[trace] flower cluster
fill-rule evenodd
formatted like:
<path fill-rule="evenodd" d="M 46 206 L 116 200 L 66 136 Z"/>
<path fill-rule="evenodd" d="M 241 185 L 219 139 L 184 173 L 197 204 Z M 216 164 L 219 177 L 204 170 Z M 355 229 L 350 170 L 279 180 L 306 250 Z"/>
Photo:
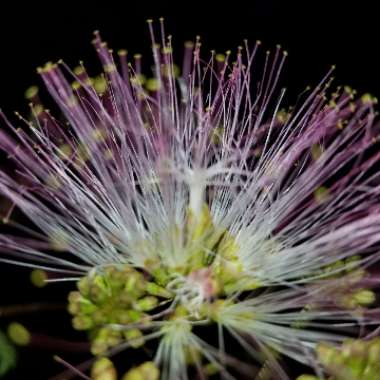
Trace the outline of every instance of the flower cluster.
<path fill-rule="evenodd" d="M 329 375 L 328 380 L 344 380 L 348 379 L 375 380 L 379 377 L 380 365 L 379 359 L 380 355 L 380 339 L 376 338 L 363 341 L 358 340 L 354 341 L 346 340 L 341 347 L 336 347 L 326 344 L 321 344 L 317 349 L 319 360 L 327 370 Z M 310 375 L 302 375 L 296 380 L 319 380 L 320 378 Z"/>
<path fill-rule="evenodd" d="M 251 49 L 247 42 L 234 53 L 223 55 L 212 52 L 207 61 L 202 60 L 200 40 L 186 44 L 182 68 L 174 65 L 171 37 L 166 36 L 162 28 L 159 42 L 149 21 L 154 61 L 152 79 L 144 78 L 139 54 L 130 61 L 125 51 L 120 51 L 118 62 L 96 32 L 94 42 L 104 74 L 93 79 L 82 65 L 72 71 L 64 62 L 50 63 L 38 70 L 62 117 L 57 119 L 44 107 L 35 88 L 29 90 L 32 117 L 17 128 L 2 114 L 8 131 L 0 131 L 0 146 L 16 167 L 15 173 L 0 171 L 0 190 L 32 223 L 20 225 L 10 217 L 7 224 L 24 232 L 0 235 L 1 260 L 61 273 L 60 279 L 76 281 L 78 290 L 69 294 L 69 309 L 76 329 L 89 331 L 93 354 L 102 356 L 131 347 L 136 349 L 156 341 L 152 359 L 156 365 L 153 377 L 169 380 L 187 379 L 190 373 L 219 373 L 225 380 L 258 374 L 263 360 L 275 378 L 287 379 L 279 354 L 319 369 L 317 350 L 319 342 L 334 344 L 356 335 L 368 333 L 378 319 L 379 310 L 371 306 L 375 302 L 373 264 L 379 259 L 380 227 L 378 126 L 375 122 L 374 99 L 368 95 L 357 97 L 349 87 L 331 91 L 330 72 L 317 87 L 301 97 L 298 106 L 288 109 L 282 104 L 285 91 L 278 88 L 279 75 L 287 54 L 280 47 L 264 56 L 262 70 L 253 63 L 260 59 L 260 41 Z M 204 326 L 216 326 L 216 340 L 201 332 Z"/>

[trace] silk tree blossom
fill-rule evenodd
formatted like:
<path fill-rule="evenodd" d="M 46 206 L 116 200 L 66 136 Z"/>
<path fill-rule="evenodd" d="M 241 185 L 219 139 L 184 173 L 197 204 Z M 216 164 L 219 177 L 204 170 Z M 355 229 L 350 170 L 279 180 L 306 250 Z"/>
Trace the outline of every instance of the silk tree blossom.
<path fill-rule="evenodd" d="M 242 378 L 241 369 L 259 375 L 259 363 L 265 361 L 276 378 L 288 378 L 279 361 L 281 355 L 319 369 L 315 347 L 321 342 L 332 344 L 367 333 L 378 320 L 379 310 L 370 306 L 375 300 L 372 266 L 379 258 L 380 227 L 378 126 L 375 122 L 374 99 L 367 95 L 358 98 L 348 87 L 330 91 L 330 73 L 293 108 L 286 110 L 283 105 L 284 90 L 277 85 L 286 54 L 280 47 L 265 56 L 262 67 L 255 66 L 255 58 L 261 54 L 259 41 L 250 49 L 248 43 L 223 57 L 213 52 L 205 62 L 201 57 L 200 41 L 186 44 L 182 69 L 173 64 L 171 39 L 162 30 L 159 43 L 149 22 L 153 47 L 153 78 L 143 81 L 140 55 L 129 62 L 125 51 L 119 52 L 118 62 L 96 32 L 94 42 L 104 73 L 95 80 L 89 76 L 83 65 L 73 71 L 63 62 L 49 63 L 38 70 L 51 96 L 63 115 L 56 120 L 40 101 L 35 90 L 30 93 L 32 117 L 16 127 L 2 114 L 7 129 L 1 131 L 0 144 L 17 170 L 0 172 L 0 190 L 31 222 L 21 225 L 11 218 L 7 220 L 10 232 L 0 236 L 1 261 L 51 270 L 63 275 L 57 279 L 77 281 L 78 290 L 69 294 L 69 308 L 75 328 L 91 331 L 92 352 L 99 356 L 156 342 L 153 360 L 160 369 L 162 379 L 186 379 L 194 372 L 205 378 L 210 367 L 226 379 Z M 216 326 L 217 340 L 202 332 L 203 326 Z"/>

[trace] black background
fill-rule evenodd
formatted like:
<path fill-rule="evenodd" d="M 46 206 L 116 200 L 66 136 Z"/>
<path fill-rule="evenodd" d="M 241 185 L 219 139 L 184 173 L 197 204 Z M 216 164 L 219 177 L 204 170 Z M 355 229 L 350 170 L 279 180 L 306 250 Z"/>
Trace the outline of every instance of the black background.
<path fill-rule="evenodd" d="M 332 63 L 337 65 L 337 84 L 348 84 L 359 90 L 379 94 L 380 80 L 378 51 L 380 46 L 379 21 L 375 1 L 285 1 L 275 0 L 227 1 L 176 1 L 158 0 L 154 2 L 144 1 L 109 0 L 97 3 L 83 1 L 71 2 L 66 1 L 36 2 L 16 2 L 12 5 L 2 5 L 0 16 L 0 39 L 1 43 L 0 80 L 1 85 L 0 98 L 1 108 L 11 111 L 22 108 L 24 90 L 29 85 L 38 82 L 35 68 L 49 60 L 63 59 L 71 65 L 76 65 L 81 58 L 86 63 L 96 60 L 91 43 L 92 33 L 96 28 L 100 30 L 104 39 L 115 49 L 126 48 L 132 53 L 148 53 L 150 44 L 147 26 L 144 20 L 151 18 L 165 17 L 167 32 L 173 35 L 175 46 L 181 48 L 183 41 L 194 38 L 198 33 L 202 37 L 205 55 L 210 48 L 222 51 L 235 48 L 247 37 L 252 43 L 257 39 L 263 40 L 265 50 L 280 44 L 290 53 L 284 74 L 290 91 L 295 93 L 310 84 L 315 84 L 326 72 Z"/>
<path fill-rule="evenodd" d="M 93 30 L 99 29 L 103 37 L 113 49 L 126 48 L 132 53 L 148 53 L 150 45 L 146 19 L 164 17 L 167 32 L 173 35 L 174 46 L 181 49 L 183 42 L 199 34 L 202 38 L 205 55 L 211 48 L 221 52 L 237 47 L 245 37 L 253 44 L 256 39 L 262 40 L 265 49 L 273 49 L 279 43 L 290 53 L 284 72 L 284 84 L 289 90 L 289 96 L 294 97 L 308 85 L 317 84 L 333 63 L 337 66 L 335 84 L 349 85 L 361 92 L 369 92 L 380 97 L 380 59 L 378 55 L 380 44 L 379 19 L 375 1 L 287 1 L 273 0 L 251 1 L 234 0 L 223 3 L 219 1 L 151 1 L 121 1 L 83 2 L 52 1 L 45 3 L 18 2 L 4 3 L 0 6 L 0 108 L 10 115 L 16 110 L 27 110 L 23 94 L 28 85 L 40 84 L 35 68 L 49 60 L 64 59 L 68 64 L 74 66 L 81 60 L 93 67 L 96 59 L 91 42 Z M 30 285 L 27 278 L 28 271 L 0 264 L 0 305 L 38 300 L 63 301 L 65 290 L 62 285 L 50 285 L 47 289 L 37 290 Z M 19 368 L 8 379 L 46 379 L 62 367 L 51 363 L 52 352 L 41 350 L 22 350 Z M 32 329 L 62 336 L 69 327 L 69 321 L 58 319 L 54 314 L 38 315 L 22 319 Z M 0 317 L 0 328 L 5 327 L 9 320 Z"/>

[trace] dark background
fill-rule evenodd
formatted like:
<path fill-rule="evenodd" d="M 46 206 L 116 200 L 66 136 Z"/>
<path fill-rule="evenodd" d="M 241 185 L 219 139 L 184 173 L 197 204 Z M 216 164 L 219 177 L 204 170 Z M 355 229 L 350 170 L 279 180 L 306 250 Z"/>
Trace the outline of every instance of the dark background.
<path fill-rule="evenodd" d="M 132 53 L 149 53 L 150 42 L 146 22 L 147 18 L 165 17 L 167 32 L 173 35 L 175 45 L 181 49 L 184 40 L 193 39 L 198 33 L 202 37 L 205 55 L 210 48 L 221 52 L 237 47 L 245 37 L 253 43 L 257 38 L 263 41 L 265 50 L 280 44 L 290 53 L 284 74 L 290 91 L 296 93 L 303 90 L 304 86 L 316 83 L 326 72 L 332 63 L 337 65 L 337 84 L 348 84 L 359 90 L 372 92 L 377 96 L 380 92 L 380 59 L 378 55 L 380 41 L 378 12 L 374 1 L 359 1 L 353 2 L 336 0 L 332 1 L 231 0 L 227 2 L 217 1 L 170 1 L 166 0 L 146 1 L 109 0 L 96 3 L 83 1 L 16 2 L 9 7 L 9 2 L 2 2 L 0 16 L 0 34 L 1 48 L 0 71 L 0 104 L 3 109 L 12 111 L 23 106 L 23 93 L 26 87 L 39 81 L 34 69 L 49 60 L 63 59 L 71 65 L 76 65 L 79 61 L 92 62 L 96 59 L 91 43 L 93 30 L 99 29 L 104 39 L 115 49 L 126 48 Z"/>
<path fill-rule="evenodd" d="M 201 34 L 205 55 L 211 48 L 220 52 L 236 48 L 245 37 L 253 44 L 256 39 L 262 40 L 265 49 L 275 48 L 276 44 L 281 44 L 290 54 L 284 71 L 283 82 L 289 90 L 289 98 L 294 97 L 308 85 L 317 84 L 333 64 L 337 65 L 335 84 L 349 85 L 361 92 L 370 92 L 376 96 L 380 96 L 380 59 L 378 55 L 380 45 L 379 18 L 374 1 L 356 1 L 351 4 L 347 1 L 288 1 L 272 0 L 250 1 L 234 0 L 227 2 L 163 1 L 125 1 L 78 2 L 55 1 L 24 4 L 20 2 L 2 3 L 0 7 L 0 42 L 1 46 L 0 71 L 0 108 L 9 114 L 16 110 L 27 110 L 23 94 L 26 88 L 33 84 L 40 84 L 35 68 L 49 60 L 64 59 L 68 64 L 74 66 L 81 60 L 93 67 L 96 57 L 90 42 L 94 29 L 99 29 L 103 37 L 115 50 L 125 48 L 132 53 L 148 53 L 150 44 L 146 19 L 164 17 L 167 32 L 173 35 L 174 46 L 181 50 L 184 41 Z M 0 305 L 46 300 L 50 302 L 64 302 L 65 288 L 61 285 L 51 285 L 41 290 L 33 288 L 28 281 L 28 271 L 0 264 Z M 24 349 L 21 353 L 19 367 L 8 379 L 46 379 L 60 370 L 61 366 L 52 363 L 51 356 L 54 350 Z M 58 319 L 55 313 L 37 313 L 32 316 L 16 317 L 36 331 L 62 336 L 69 327 L 69 319 Z M 11 319 L 0 317 L 0 328 L 4 328 Z"/>

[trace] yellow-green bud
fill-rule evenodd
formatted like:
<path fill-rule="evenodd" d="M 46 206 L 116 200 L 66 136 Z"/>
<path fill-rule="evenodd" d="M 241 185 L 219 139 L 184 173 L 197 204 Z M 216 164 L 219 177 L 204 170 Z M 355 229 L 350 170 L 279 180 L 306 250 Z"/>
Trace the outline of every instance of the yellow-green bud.
<path fill-rule="evenodd" d="M 314 191 L 314 196 L 317 203 L 324 203 L 329 197 L 329 190 L 327 187 L 323 186 L 321 186 Z"/>
<path fill-rule="evenodd" d="M 129 329 L 125 331 L 124 332 L 124 336 L 129 343 L 130 343 L 131 347 L 136 348 L 137 348 L 141 347 L 144 343 L 144 336 L 142 332 L 139 329 L 135 328 L 133 329 Z"/>
<path fill-rule="evenodd" d="M 323 366 L 324 366 L 327 373 L 333 374 L 332 380 L 345 380 L 349 378 L 364 380 L 377 380 L 380 372 L 380 364 L 379 360 L 380 350 L 380 338 L 369 340 L 347 340 L 339 349 L 322 343 L 318 348 L 318 357 Z"/>
<path fill-rule="evenodd" d="M 31 86 L 25 91 L 24 95 L 27 100 L 31 100 L 32 99 L 36 96 L 37 96 L 39 89 L 37 86 Z"/>
<path fill-rule="evenodd" d="M 31 271 L 30 276 L 30 280 L 33 285 L 39 288 L 46 286 L 47 275 L 45 271 L 38 269 L 34 269 L 36 270 Z"/>
<path fill-rule="evenodd" d="M 30 343 L 31 339 L 31 335 L 29 331 L 22 325 L 20 323 L 14 322 L 8 325 L 7 333 L 11 341 L 17 345 L 22 346 L 26 346 Z"/>
<path fill-rule="evenodd" d="M 108 317 L 108 313 L 106 313 L 106 311 L 100 308 L 99 308 L 92 313 L 92 318 L 95 325 L 99 325 L 107 323 Z"/>
<path fill-rule="evenodd" d="M 203 369 L 206 375 L 211 376 L 215 375 L 219 373 L 219 367 L 217 366 L 213 363 L 209 363 L 203 367 Z"/>
<path fill-rule="evenodd" d="M 140 322 L 144 315 L 141 311 L 131 309 L 126 311 L 126 314 L 127 312 L 129 318 L 132 323 L 139 322 Z"/>
<path fill-rule="evenodd" d="M 91 351 L 94 355 L 100 355 L 105 353 L 109 348 L 114 346 L 120 343 L 122 339 L 122 334 L 120 331 L 107 327 L 103 327 L 98 330 L 94 340 L 92 340 Z"/>
<path fill-rule="evenodd" d="M 369 305 L 375 302 L 376 298 L 375 294 L 373 291 L 364 289 L 355 293 L 353 297 L 354 297 L 355 301 L 360 305 L 365 306 Z"/>
<path fill-rule="evenodd" d="M 115 319 L 116 323 L 122 324 L 126 324 L 131 322 L 131 320 L 130 313 L 126 310 L 118 310 L 114 312 L 115 316 Z"/>
<path fill-rule="evenodd" d="M 373 291 L 365 289 L 361 289 L 353 293 L 342 296 L 342 297 L 340 301 L 341 305 L 346 308 L 351 309 L 357 308 L 359 306 L 367 306 L 375 302 L 376 298 L 375 294 Z"/>
<path fill-rule="evenodd" d="M 167 273 L 164 269 L 160 268 L 155 268 L 152 272 L 152 274 L 155 280 L 159 285 L 164 286 L 169 282 L 169 277 Z"/>
<path fill-rule="evenodd" d="M 323 365 L 327 366 L 335 361 L 336 361 L 338 354 L 337 349 L 326 344 L 322 343 L 318 345 L 317 350 L 317 354 Z"/>
<path fill-rule="evenodd" d="M 124 287 L 125 291 L 129 294 L 133 294 L 137 297 L 141 296 L 144 292 L 145 285 L 143 277 L 140 273 L 139 273 L 135 271 L 129 275 Z"/>
<path fill-rule="evenodd" d="M 107 358 L 103 357 L 95 361 L 92 367 L 91 372 L 91 379 L 94 380 L 117 380 L 117 372 L 112 362 L 112 361 Z"/>
<path fill-rule="evenodd" d="M 107 351 L 108 347 L 107 343 L 104 341 L 102 341 L 94 340 L 91 345 L 91 353 L 96 356 L 97 355 L 101 355 L 105 353 Z"/>
<path fill-rule="evenodd" d="M 149 311 L 157 307 L 158 303 L 158 299 L 156 297 L 152 296 L 147 296 L 143 298 L 138 300 L 135 305 L 137 310 L 144 311 Z"/>
<path fill-rule="evenodd" d="M 72 324 L 75 330 L 87 330 L 92 328 L 94 324 L 93 325 L 93 321 L 91 317 L 83 315 L 76 315 L 72 320 Z"/>
<path fill-rule="evenodd" d="M 146 362 L 141 365 L 128 371 L 122 378 L 122 380 L 158 380 L 160 375 L 159 369 L 156 366 L 153 362 Z"/>
<path fill-rule="evenodd" d="M 90 289 L 90 282 L 88 277 L 84 277 L 80 279 L 77 284 L 77 287 L 81 294 L 86 297 L 88 296 Z"/>
<path fill-rule="evenodd" d="M 90 279 L 89 292 L 89 298 L 96 303 L 100 303 L 104 302 L 109 298 L 110 294 L 110 289 L 108 285 L 104 276 L 96 275 Z"/>
<path fill-rule="evenodd" d="M 146 290 L 150 295 L 166 298 L 170 298 L 172 297 L 172 293 L 167 290 L 163 287 L 160 286 L 155 283 L 151 282 L 148 282 L 146 285 Z"/>
<path fill-rule="evenodd" d="M 372 364 L 380 365 L 380 338 L 377 338 L 373 340 L 368 351 L 368 361 Z"/>
<path fill-rule="evenodd" d="M 81 313 L 86 314 L 90 314 L 94 313 L 97 309 L 97 306 L 93 304 L 90 300 L 83 297 L 80 292 L 76 291 L 74 291 L 69 293 L 68 300 L 69 301 L 68 310 L 72 315 L 76 315 Z"/>
<path fill-rule="evenodd" d="M 69 293 L 68 298 L 68 310 L 70 314 L 75 315 L 79 313 L 80 311 L 80 301 L 82 298 L 82 297 L 80 293 L 81 292 L 73 291 Z"/>

